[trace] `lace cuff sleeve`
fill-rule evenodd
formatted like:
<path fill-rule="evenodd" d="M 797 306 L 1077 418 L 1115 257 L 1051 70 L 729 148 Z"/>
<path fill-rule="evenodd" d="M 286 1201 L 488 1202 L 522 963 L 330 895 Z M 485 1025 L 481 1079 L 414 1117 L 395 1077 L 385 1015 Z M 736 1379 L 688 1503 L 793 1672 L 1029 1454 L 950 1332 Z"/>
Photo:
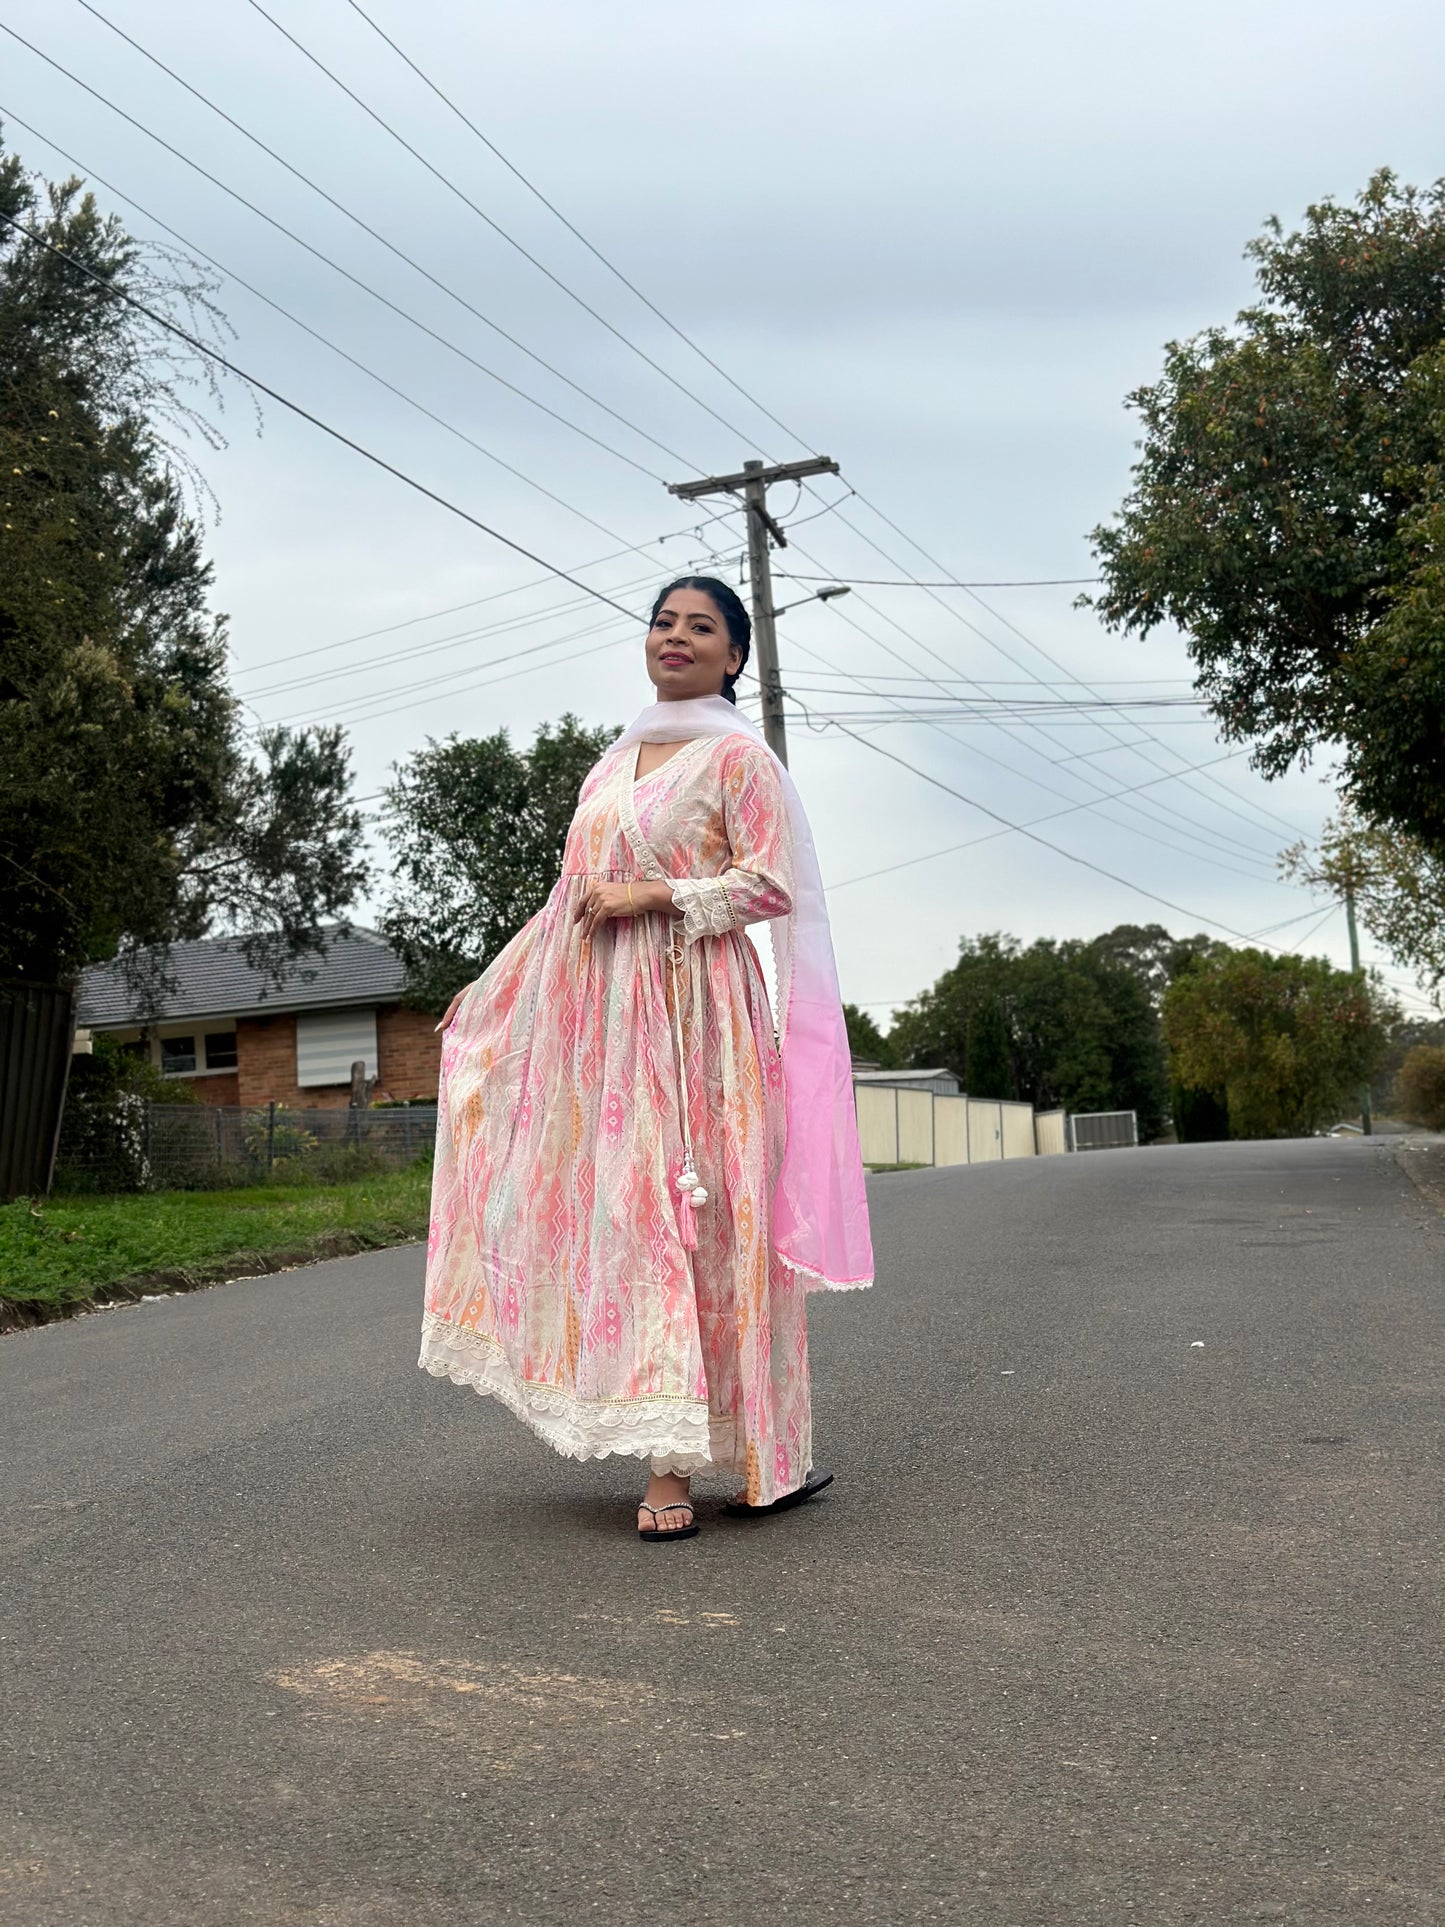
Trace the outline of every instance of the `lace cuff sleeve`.
<path fill-rule="evenodd" d="M 703 936 L 725 934 L 739 928 L 731 897 L 723 878 L 714 878 L 669 880 L 674 905 L 682 911 L 682 933 L 684 941 L 690 943 Z"/>

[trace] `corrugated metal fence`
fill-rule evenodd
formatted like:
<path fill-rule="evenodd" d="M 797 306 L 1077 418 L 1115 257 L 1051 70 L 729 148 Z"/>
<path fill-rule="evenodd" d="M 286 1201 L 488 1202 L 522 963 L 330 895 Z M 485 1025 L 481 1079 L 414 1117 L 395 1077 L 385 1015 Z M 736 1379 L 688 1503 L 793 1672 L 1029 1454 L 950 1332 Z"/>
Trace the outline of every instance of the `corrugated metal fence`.
<path fill-rule="evenodd" d="M 43 1194 L 50 1188 L 73 1036 L 73 993 L 67 988 L 12 979 L 0 981 L 0 1201 Z"/>
<path fill-rule="evenodd" d="M 980 1099 L 870 1081 L 855 1084 L 860 1147 L 866 1165 L 912 1164 L 930 1166 L 970 1164 L 1066 1152 L 1063 1111 L 1037 1114 L 1029 1104 Z"/>

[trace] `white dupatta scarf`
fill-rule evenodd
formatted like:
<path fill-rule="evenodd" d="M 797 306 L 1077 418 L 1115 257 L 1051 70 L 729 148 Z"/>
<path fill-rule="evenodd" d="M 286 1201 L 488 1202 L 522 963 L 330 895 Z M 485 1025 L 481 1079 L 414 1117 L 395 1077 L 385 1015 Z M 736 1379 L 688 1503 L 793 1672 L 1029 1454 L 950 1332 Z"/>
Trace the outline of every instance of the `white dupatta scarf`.
<path fill-rule="evenodd" d="M 786 917 L 770 920 L 778 989 L 777 1025 L 785 1075 L 787 1134 L 781 1171 L 773 1201 L 773 1241 L 778 1253 L 808 1287 L 840 1289 L 871 1284 L 873 1264 L 864 1180 L 858 1143 L 850 1057 L 820 867 L 807 817 L 795 783 L 756 725 L 724 697 L 658 702 L 645 709 L 617 741 L 620 752 L 643 742 L 672 742 L 739 734 L 756 744 L 775 763 L 786 803 L 794 866 L 793 908 Z"/>

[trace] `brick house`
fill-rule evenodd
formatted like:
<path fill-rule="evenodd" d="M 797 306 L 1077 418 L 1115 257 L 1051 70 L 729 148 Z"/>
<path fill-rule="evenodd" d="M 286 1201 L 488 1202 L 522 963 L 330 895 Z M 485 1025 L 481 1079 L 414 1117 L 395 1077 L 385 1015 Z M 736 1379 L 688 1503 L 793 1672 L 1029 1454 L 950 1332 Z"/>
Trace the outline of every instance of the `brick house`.
<path fill-rule="evenodd" d="M 354 928 L 348 935 L 329 935 L 325 953 L 299 959 L 280 990 L 265 974 L 249 966 L 234 939 L 207 939 L 173 945 L 169 967 L 176 986 L 152 1021 L 141 1025 L 132 996 L 114 965 L 96 965 L 83 972 L 78 1003 L 79 1048 L 85 1049 L 85 1035 L 104 1034 L 145 1049 L 165 1076 L 191 1084 L 197 1097 L 210 1104 L 256 1106 L 273 1101 L 290 1107 L 329 1108 L 348 1103 L 352 1062 L 360 1059 L 375 1082 L 374 1098 L 433 1102 L 437 1097 L 440 1048 L 435 1016 L 406 1008 L 401 962 L 375 932 Z"/>

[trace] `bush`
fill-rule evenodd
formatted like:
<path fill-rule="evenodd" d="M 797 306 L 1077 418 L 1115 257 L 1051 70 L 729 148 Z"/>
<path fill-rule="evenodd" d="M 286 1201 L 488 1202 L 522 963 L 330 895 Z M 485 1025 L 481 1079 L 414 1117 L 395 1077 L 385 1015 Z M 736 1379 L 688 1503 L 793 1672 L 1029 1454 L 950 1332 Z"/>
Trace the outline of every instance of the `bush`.
<path fill-rule="evenodd" d="M 1445 1020 L 1402 1016 L 1401 1020 L 1391 1026 L 1387 1049 L 1372 1079 L 1371 1088 L 1373 1107 L 1378 1116 L 1394 1116 L 1396 1081 L 1406 1059 L 1418 1045 L 1445 1047 Z"/>
<path fill-rule="evenodd" d="M 300 1123 L 284 1116 L 272 1122 L 265 1111 L 257 1110 L 242 1125 L 242 1141 L 247 1158 L 258 1169 L 265 1168 L 274 1175 L 276 1168 L 304 1163 L 316 1147 L 317 1137 Z"/>
<path fill-rule="evenodd" d="M 1211 1096 L 1226 1112 L 1232 1138 L 1268 1138 L 1307 1135 L 1338 1117 L 1369 1077 L 1384 1050 L 1387 1011 L 1364 976 L 1335 970 L 1327 960 L 1241 949 L 1200 960 L 1176 978 L 1163 999 L 1163 1025 L 1178 1085 Z"/>
<path fill-rule="evenodd" d="M 1445 1047 L 1418 1045 L 1409 1051 L 1396 1077 L 1394 1088 L 1394 1108 L 1398 1116 L 1408 1122 L 1430 1130 L 1445 1130 Z"/>
<path fill-rule="evenodd" d="M 195 1090 L 183 1080 L 165 1078 L 143 1051 L 104 1036 L 95 1037 L 92 1053 L 72 1058 L 58 1149 L 55 1188 L 61 1191 L 127 1191 L 147 1188 L 152 1178 L 146 1140 L 146 1114 L 149 1104 L 195 1106 Z"/>

